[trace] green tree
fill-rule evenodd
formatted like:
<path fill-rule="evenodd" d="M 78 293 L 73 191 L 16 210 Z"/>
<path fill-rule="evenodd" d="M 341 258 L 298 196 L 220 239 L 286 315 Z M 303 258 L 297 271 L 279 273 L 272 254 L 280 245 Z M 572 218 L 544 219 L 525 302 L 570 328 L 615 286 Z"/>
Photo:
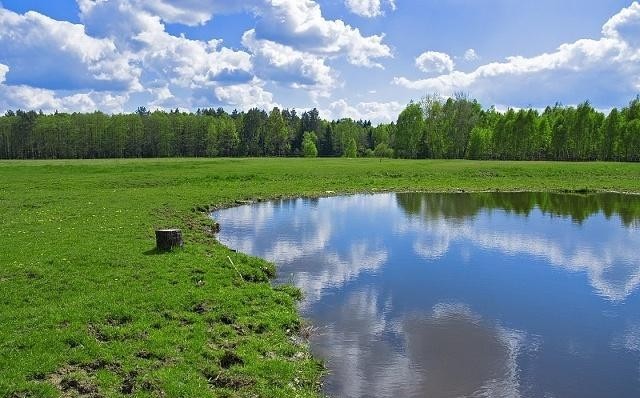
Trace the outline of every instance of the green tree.
<path fill-rule="evenodd" d="M 267 116 L 265 112 L 256 108 L 252 108 L 242 117 L 242 126 L 240 130 L 240 139 L 239 154 L 242 156 L 259 156 L 263 154 L 261 144 L 263 141 L 263 132 L 266 124 Z"/>
<path fill-rule="evenodd" d="M 264 134 L 264 153 L 268 155 L 273 155 L 282 156 L 286 155 L 290 147 L 289 136 L 289 131 L 280 111 L 277 107 L 274 107 L 269 116 L 266 123 L 266 128 Z"/>
<path fill-rule="evenodd" d="M 621 119 L 619 111 L 615 108 L 614 108 L 605 119 L 602 128 L 603 143 L 601 149 L 601 156 L 602 160 L 618 160 L 619 147 L 621 146 L 620 137 L 621 139 Z"/>
<path fill-rule="evenodd" d="M 381 144 L 390 144 L 390 133 L 391 127 L 387 124 L 381 124 L 376 127 L 372 129 L 372 145 L 374 148 Z"/>
<path fill-rule="evenodd" d="M 314 132 L 305 132 L 303 136 L 302 147 L 304 157 L 317 157 L 318 151 L 316 145 L 317 138 Z"/>
<path fill-rule="evenodd" d="M 395 151 L 397 156 L 403 158 L 416 158 L 418 153 L 418 145 L 422 137 L 424 126 L 423 114 L 420 105 L 411 102 L 401 113 L 398 118 L 395 139 Z"/>
<path fill-rule="evenodd" d="M 355 138 L 351 138 L 348 142 L 348 144 L 346 148 L 345 149 L 345 157 L 352 158 L 358 157 L 357 156 L 357 146 Z"/>
<path fill-rule="evenodd" d="M 469 143 L 468 156 L 471 159 L 489 159 L 493 156 L 492 149 L 492 133 L 491 129 L 484 127 L 477 127 L 479 126 L 473 128 L 471 134 Z"/>
<path fill-rule="evenodd" d="M 236 155 L 239 142 L 239 138 L 235 122 L 227 115 L 214 118 L 210 121 L 208 129 L 208 141 L 207 152 L 208 156 L 221 156 L 228 157 Z"/>

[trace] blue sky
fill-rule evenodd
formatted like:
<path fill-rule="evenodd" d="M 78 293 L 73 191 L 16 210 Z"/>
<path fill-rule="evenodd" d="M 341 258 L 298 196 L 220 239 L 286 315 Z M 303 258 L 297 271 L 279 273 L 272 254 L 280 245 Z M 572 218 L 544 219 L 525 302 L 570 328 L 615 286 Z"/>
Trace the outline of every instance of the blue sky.
<path fill-rule="evenodd" d="M 350 117 L 378 122 L 394 120 L 401 109 L 410 101 L 434 93 L 446 97 L 462 91 L 488 107 L 542 107 L 552 103 L 575 104 L 588 99 L 599 109 L 623 106 L 640 92 L 640 3 L 628 1 L 550 0 L 527 1 L 497 0 L 215 0 L 0 0 L 0 111 L 15 108 L 70 111 L 128 112 L 142 105 L 149 108 L 194 110 L 199 107 L 250 108 L 292 107 L 303 110 L 316 106 L 326 118 Z"/>

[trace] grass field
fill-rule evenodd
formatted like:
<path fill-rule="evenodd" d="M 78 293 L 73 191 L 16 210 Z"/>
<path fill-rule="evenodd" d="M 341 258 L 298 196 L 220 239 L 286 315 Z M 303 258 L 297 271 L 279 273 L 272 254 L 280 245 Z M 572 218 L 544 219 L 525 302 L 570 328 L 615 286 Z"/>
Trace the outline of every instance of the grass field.
<path fill-rule="evenodd" d="M 273 198 L 283 196 L 390 190 L 453 191 L 458 190 L 609 191 L 640 192 L 640 164 L 516 162 L 425 161 L 361 159 L 156 159 L 152 160 L 29 161 L 0 161 L 0 397 L 123 396 L 156 397 L 258 396 L 271 397 L 318 396 L 322 366 L 310 354 L 301 337 L 305 328 L 294 307 L 300 293 L 289 287 L 272 288 L 268 280 L 275 272 L 272 264 L 225 249 L 206 232 L 211 225 L 203 210 L 233 204 L 235 200 Z M 187 242 L 184 249 L 163 255 L 153 252 L 155 227 L 182 227 Z M 226 257 L 230 256 L 244 277 L 242 281 Z"/>

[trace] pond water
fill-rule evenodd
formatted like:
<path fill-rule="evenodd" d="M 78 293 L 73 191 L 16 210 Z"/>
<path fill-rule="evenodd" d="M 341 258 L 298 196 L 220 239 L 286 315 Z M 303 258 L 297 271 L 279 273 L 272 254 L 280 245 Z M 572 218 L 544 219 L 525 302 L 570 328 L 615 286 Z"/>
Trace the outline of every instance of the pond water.
<path fill-rule="evenodd" d="M 213 216 L 221 225 L 219 240 L 229 247 L 273 261 L 278 265 L 278 282 L 292 282 L 306 293 L 299 311 L 317 327 L 311 341 L 313 353 L 324 360 L 330 372 L 325 379 L 325 393 L 334 397 L 640 397 L 640 197 L 614 194 L 584 195 L 533 193 L 423 194 L 387 194 L 284 200 L 237 207 L 216 212 Z"/>

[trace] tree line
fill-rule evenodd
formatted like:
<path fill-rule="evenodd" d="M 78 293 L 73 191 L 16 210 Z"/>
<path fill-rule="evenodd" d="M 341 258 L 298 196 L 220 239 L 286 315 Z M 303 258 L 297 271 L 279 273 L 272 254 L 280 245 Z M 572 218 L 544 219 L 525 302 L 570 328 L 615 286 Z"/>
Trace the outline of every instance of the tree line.
<path fill-rule="evenodd" d="M 529 192 L 482 192 L 478 193 L 460 193 L 455 195 L 436 193 L 426 195 L 422 193 L 401 193 L 396 195 L 397 204 L 408 214 L 423 217 L 430 220 L 441 218 L 452 219 L 460 221 L 475 217 L 485 209 L 500 209 L 510 213 L 528 216 L 537 208 L 543 213 L 556 216 L 569 217 L 575 222 L 581 224 L 592 216 L 602 213 L 607 219 L 613 216 L 619 217 L 625 226 L 636 225 L 640 219 L 640 200 L 630 200 L 629 195 L 613 193 L 597 194 L 562 194 L 546 192 L 533 193 Z"/>
<path fill-rule="evenodd" d="M 541 111 L 531 108 L 499 112 L 493 107 L 485 109 L 475 100 L 459 94 L 446 100 L 434 95 L 410 103 L 400 114 L 396 122 L 374 126 L 370 121 L 346 119 L 330 121 L 321 119 L 317 108 L 298 114 L 295 110 L 274 108 L 269 112 L 255 108 L 245 112 L 227 112 L 223 109 L 199 109 L 194 114 L 178 111 L 150 111 L 142 107 L 132 114 L 78 113 L 63 113 L 45 114 L 33 111 L 9 111 L 0 118 L 0 159 L 19 159 L 96 158 L 258 156 L 318 156 L 479 159 L 523 160 L 587 160 L 640 161 L 640 97 L 635 98 L 625 108 L 612 110 L 607 114 L 594 109 L 588 101 L 575 107 L 556 104 Z"/>

